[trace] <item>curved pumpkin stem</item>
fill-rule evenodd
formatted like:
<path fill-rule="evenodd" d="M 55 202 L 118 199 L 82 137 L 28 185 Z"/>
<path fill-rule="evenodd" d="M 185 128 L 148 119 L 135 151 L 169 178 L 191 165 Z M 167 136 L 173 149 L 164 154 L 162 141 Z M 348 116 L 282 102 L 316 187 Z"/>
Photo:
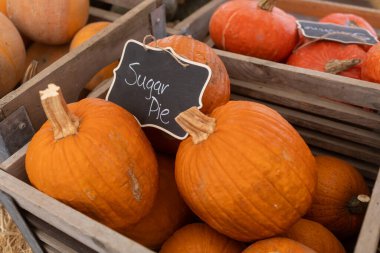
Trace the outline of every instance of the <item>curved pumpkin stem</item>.
<path fill-rule="evenodd" d="M 209 117 L 202 113 L 197 107 L 192 107 L 187 110 L 179 114 L 175 119 L 178 124 L 187 132 L 189 133 L 192 138 L 194 144 L 197 144 L 207 139 L 209 135 L 213 133 L 215 129 L 215 125 L 216 119 Z"/>
<path fill-rule="evenodd" d="M 260 0 L 258 4 L 258 7 L 263 10 L 271 12 L 275 6 L 275 3 L 278 1 L 276 0 Z"/>
<path fill-rule="evenodd" d="M 344 71 L 349 69 L 361 63 L 361 59 L 350 59 L 348 60 L 332 60 L 326 63 L 325 68 L 325 72 L 328 73 L 337 74 Z"/>
<path fill-rule="evenodd" d="M 33 60 L 27 68 L 24 75 L 22 82 L 23 83 L 27 82 L 29 80 L 34 77 L 37 74 L 38 62 L 39 61 Z"/>
<path fill-rule="evenodd" d="M 76 134 L 79 126 L 79 119 L 74 115 L 70 112 L 65 101 L 60 88 L 54 84 L 49 84 L 47 89 L 40 91 L 40 97 L 43 108 L 46 115 L 52 126 L 55 140 L 58 140 L 67 136 Z"/>
<path fill-rule="evenodd" d="M 364 214 L 370 201 L 370 197 L 367 195 L 362 194 L 357 196 L 356 196 L 351 199 L 348 204 L 348 210 L 351 212 L 349 213 L 358 214 Z"/>

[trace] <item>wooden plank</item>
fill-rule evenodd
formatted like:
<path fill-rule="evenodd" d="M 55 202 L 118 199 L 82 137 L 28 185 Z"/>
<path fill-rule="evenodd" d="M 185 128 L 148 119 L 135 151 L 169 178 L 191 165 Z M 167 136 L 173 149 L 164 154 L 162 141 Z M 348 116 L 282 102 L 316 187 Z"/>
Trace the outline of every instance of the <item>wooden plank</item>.
<path fill-rule="evenodd" d="M 101 20 L 112 22 L 122 16 L 122 15 L 119 14 L 114 12 L 109 11 L 94 7 L 90 6 L 90 10 L 89 11 L 92 18 L 92 22 L 96 21 Z"/>
<path fill-rule="evenodd" d="M 264 104 L 278 112 L 293 125 L 299 126 L 305 128 L 319 132 L 342 138 L 343 139 L 357 143 L 367 145 L 371 147 L 378 148 L 380 147 L 380 133 L 376 133 L 372 131 L 367 130 L 355 127 L 350 125 L 335 121 L 311 114 L 288 108 L 264 101 L 259 100 L 247 99 L 247 97 L 232 94 L 230 99 L 239 100 L 249 100 L 263 104 Z"/>
<path fill-rule="evenodd" d="M 186 18 L 175 26 L 174 29 L 178 30 L 183 34 L 187 34 L 192 35 L 192 37 L 196 39 L 201 40 L 207 36 L 208 32 L 208 27 L 210 19 L 215 10 L 222 4 L 227 0 L 214 0 L 200 8 L 191 15 Z"/>
<path fill-rule="evenodd" d="M 36 189 L 1 170 L 0 171 L 0 189 L 12 196 L 20 207 L 26 210 L 45 222 L 50 224 L 60 230 L 64 233 L 76 239 L 90 248 L 97 252 L 106 253 L 120 253 L 124 252 L 135 253 L 151 253 L 151 251 L 105 226 L 97 222 L 83 214 L 54 199 L 49 197 Z"/>
<path fill-rule="evenodd" d="M 0 164 L 0 168 L 8 173 L 13 176 L 24 182 L 29 182 L 28 178 L 25 171 L 25 157 L 28 144 L 25 144 L 21 149 L 16 152 L 11 156 Z"/>
<path fill-rule="evenodd" d="M 231 78 L 249 82 L 255 81 L 264 83 L 269 87 L 284 87 L 306 93 L 312 94 L 318 96 L 325 97 L 361 106 L 380 110 L 380 85 L 373 83 L 345 77 L 296 67 L 274 62 L 215 49 L 215 51 L 221 58 L 224 63 Z"/>
<path fill-rule="evenodd" d="M 142 0 L 97 0 L 100 2 L 108 3 L 114 5 L 122 7 L 129 9 L 131 9 L 138 5 L 141 1 Z"/>
<path fill-rule="evenodd" d="M 380 233 L 380 221 L 379 217 L 380 211 L 380 173 L 378 173 L 376 182 L 372 192 L 371 198 L 362 226 L 357 242 L 354 253 L 364 253 L 362 252 L 374 253 L 378 252 L 379 247 Z"/>
<path fill-rule="evenodd" d="M 149 16 L 150 12 L 156 8 L 156 0 L 145 0 L 141 4 L 134 8 L 100 32 L 92 38 L 45 69 L 40 73 L 14 91 L 3 97 L 0 101 L 0 111 L 3 116 L 7 116 L 24 104 L 35 130 L 38 129 L 46 119 L 39 100 L 38 91 L 44 89 L 50 83 L 54 83 L 62 87 L 65 99 L 69 102 L 76 101 L 80 92 L 88 80 L 102 67 L 111 63 L 120 57 L 125 42 L 127 38 L 133 38 L 141 41 L 145 35 L 150 33 L 150 25 Z"/>
<path fill-rule="evenodd" d="M 81 243 L 65 234 L 61 231 L 40 219 L 28 212 L 24 211 L 23 216 L 27 219 L 29 224 L 31 224 L 34 231 L 37 236 L 38 236 L 39 240 L 55 249 L 55 250 L 59 252 L 76 253 L 95 253 L 95 251 L 87 247 Z"/>
<path fill-rule="evenodd" d="M 351 106 L 339 103 L 308 94 L 291 90 L 285 90 L 285 87 L 277 86 L 279 87 L 268 87 L 268 85 L 261 82 L 253 81 L 247 82 L 231 79 L 231 88 L 232 92 L 244 96 L 266 101 L 292 108 L 334 119 L 370 129 L 380 129 L 380 115 L 373 113 Z"/>
<path fill-rule="evenodd" d="M 340 139 L 335 137 L 320 133 L 296 126 L 296 129 L 308 144 L 318 147 L 323 149 L 332 151 L 364 161 L 378 165 L 380 165 L 380 153 L 378 149 L 369 148 L 369 147 L 351 142 Z"/>
<path fill-rule="evenodd" d="M 298 13 L 303 15 L 316 17 L 320 18 L 334 12 L 349 13 L 353 14 L 358 15 L 365 19 L 373 26 L 380 29 L 380 11 L 375 9 L 368 8 L 350 5 L 330 2 L 325 1 L 311 0 L 279 0 L 275 5 L 287 12 L 294 13 Z"/>

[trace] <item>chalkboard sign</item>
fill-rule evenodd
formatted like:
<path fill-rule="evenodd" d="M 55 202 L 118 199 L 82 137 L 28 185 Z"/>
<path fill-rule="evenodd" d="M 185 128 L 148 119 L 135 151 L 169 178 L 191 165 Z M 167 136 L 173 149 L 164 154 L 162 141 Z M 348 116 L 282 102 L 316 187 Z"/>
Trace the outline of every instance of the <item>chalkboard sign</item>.
<path fill-rule="evenodd" d="M 169 48 L 162 49 L 148 46 L 134 40 L 129 40 L 125 45 L 121 60 L 118 66 L 114 71 L 114 79 L 111 87 L 107 95 L 106 99 L 120 105 L 134 115 L 142 127 L 156 127 L 178 139 L 183 139 L 187 137 L 187 133 L 175 122 L 175 116 L 193 106 L 200 108 L 202 107 L 202 96 L 211 76 L 211 69 L 206 65 L 191 61 L 176 54 L 173 49 Z"/>
<path fill-rule="evenodd" d="M 319 39 L 334 41 L 349 44 L 353 43 L 358 44 L 373 45 L 378 42 L 377 38 L 371 34 L 365 29 L 357 27 L 353 27 L 334 24 L 326 23 L 322 23 L 310 21 L 298 20 L 297 22 L 299 30 L 301 31 L 304 36 L 308 38 Z"/>

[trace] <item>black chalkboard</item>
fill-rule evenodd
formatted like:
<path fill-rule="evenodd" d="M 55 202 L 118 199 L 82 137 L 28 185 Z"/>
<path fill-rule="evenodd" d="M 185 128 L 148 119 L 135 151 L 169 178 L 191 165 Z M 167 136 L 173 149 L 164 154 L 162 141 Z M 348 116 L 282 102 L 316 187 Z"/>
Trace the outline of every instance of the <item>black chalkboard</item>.
<path fill-rule="evenodd" d="M 353 43 L 358 44 L 373 45 L 378 42 L 377 38 L 371 34 L 365 29 L 357 27 L 352 27 L 334 24 L 314 22 L 312 21 L 298 20 L 297 22 L 299 30 L 301 31 L 304 36 L 308 38 L 319 39 L 334 41 L 349 44 Z"/>
<path fill-rule="evenodd" d="M 121 60 L 118 66 L 114 71 L 114 79 L 111 87 L 107 95 L 106 99 L 120 105 L 134 115 L 142 127 L 155 127 L 160 129 L 178 139 L 183 139 L 187 137 L 187 133 L 175 122 L 175 116 L 193 106 L 200 108 L 202 107 L 202 96 L 211 76 L 211 69 L 206 65 L 190 61 L 176 54 L 171 48 L 167 48 L 171 53 L 158 48 L 146 46 L 138 41 L 133 40 L 129 40 L 125 45 Z M 180 64 L 177 60 L 184 64 L 189 64 L 186 67 Z"/>

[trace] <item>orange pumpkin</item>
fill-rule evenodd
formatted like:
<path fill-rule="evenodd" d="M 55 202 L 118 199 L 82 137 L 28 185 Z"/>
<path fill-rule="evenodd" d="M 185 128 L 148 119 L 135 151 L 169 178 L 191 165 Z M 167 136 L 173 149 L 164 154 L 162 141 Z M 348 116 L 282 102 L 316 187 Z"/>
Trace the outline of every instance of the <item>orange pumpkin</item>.
<path fill-rule="evenodd" d="M 366 29 L 366 30 L 377 38 L 377 34 L 375 30 L 366 20 L 359 16 L 353 14 L 339 13 L 332 13 L 320 19 L 320 22 L 337 24 L 339 25 L 343 25 L 353 27 L 358 27 Z M 371 47 L 372 46 L 366 45 L 361 45 L 362 48 L 366 51 L 368 51 Z"/>
<path fill-rule="evenodd" d="M 160 253 L 218 253 L 240 253 L 244 249 L 244 245 L 229 238 L 215 231 L 205 224 L 199 223 L 195 223 L 186 226 L 175 232 L 173 236 L 168 239 L 161 248 Z"/>
<path fill-rule="evenodd" d="M 231 101 L 226 104 L 214 110 L 209 117 L 199 112 L 196 108 L 192 108 L 182 113 L 177 117 L 177 121 L 192 137 L 181 142 L 176 158 L 176 180 L 179 190 L 185 201 L 193 211 L 204 221 L 219 232 L 239 241 L 250 241 L 270 237 L 284 232 L 306 213 L 311 204 L 313 194 L 316 184 L 316 174 L 314 158 L 306 144 L 293 127 L 275 111 L 261 104 L 244 101 Z"/>
<path fill-rule="evenodd" d="M 363 80 L 379 83 L 380 83 L 380 67 L 379 63 L 380 59 L 380 43 L 378 43 L 372 47 L 368 52 L 367 54 L 367 58 L 365 60 L 362 65 L 362 69 L 361 76 Z"/>
<path fill-rule="evenodd" d="M 330 253 L 344 253 L 346 252 L 343 246 L 337 238 L 326 228 L 322 225 L 316 222 L 309 220 L 304 219 L 300 219 L 297 223 L 292 226 L 285 234 L 286 237 L 303 244 L 309 247 L 317 252 Z"/>
<path fill-rule="evenodd" d="M 19 30 L 28 37 L 34 41 L 53 45 L 63 44 L 70 41 L 78 30 L 86 24 L 89 13 L 89 0 L 17 0 L 8 1 L 7 11 L 10 18 Z"/>
<path fill-rule="evenodd" d="M 177 230 L 186 223 L 191 214 L 189 209 L 180 196 L 175 182 L 174 171 L 174 160 L 172 157 L 163 155 L 158 155 L 159 181 L 159 188 L 156 199 L 152 208 L 148 215 L 147 215 L 136 224 L 130 226 L 123 232 L 126 236 L 151 249 L 159 249 L 164 242 Z"/>
<path fill-rule="evenodd" d="M 360 63 L 366 59 L 366 53 L 359 45 L 349 45 L 333 42 L 322 41 L 320 42 L 316 42 L 297 49 L 288 59 L 287 64 L 294 66 L 330 73 L 358 79 L 361 79 L 361 70 L 362 64 Z"/>
<path fill-rule="evenodd" d="M 287 238 L 275 237 L 276 238 L 272 238 L 264 240 L 259 241 L 253 244 L 243 251 L 242 253 L 317 253 L 317 252 L 304 245 L 300 243 Z M 321 253 L 323 252 L 318 252 Z"/>
<path fill-rule="evenodd" d="M 2 97 L 12 90 L 15 87 L 22 77 L 24 70 L 25 59 L 26 55 L 23 41 L 19 33 L 16 28 L 8 18 L 0 12 L 0 78 L 0 97 Z"/>
<path fill-rule="evenodd" d="M 7 15 L 7 0 L 0 0 L 0 12 L 1 12 L 5 15 Z"/>
<path fill-rule="evenodd" d="M 64 55 L 69 51 L 69 44 L 56 46 L 41 44 L 43 43 L 34 43 L 27 49 L 26 56 L 26 62 L 25 66 L 26 68 L 33 62 L 31 61 L 35 61 L 37 62 L 37 66 L 34 73 L 32 74 L 37 74 Z"/>
<path fill-rule="evenodd" d="M 226 68 L 221 60 L 209 46 L 188 36 L 176 35 L 164 38 L 149 44 L 150 46 L 169 47 L 173 48 L 176 53 L 190 60 L 204 64 L 206 64 L 212 69 L 212 76 L 203 94 L 202 101 L 203 106 L 201 110 L 207 114 L 212 112 L 215 108 L 228 102 L 230 97 L 230 80 Z M 175 154 L 179 145 L 179 141 L 158 129 L 152 128 L 145 128 L 144 130 L 152 144 L 157 150 L 171 154 Z"/>
<path fill-rule="evenodd" d="M 369 199 L 368 195 L 369 191 L 367 186 L 361 174 L 352 166 L 346 162 L 336 158 L 327 156 L 316 156 L 318 176 L 318 183 L 312 206 L 309 210 L 306 217 L 322 224 L 340 238 L 348 237 L 355 234 L 359 231 Z"/>
<path fill-rule="evenodd" d="M 93 98 L 85 99 L 67 106 L 59 88 L 51 84 L 47 89 L 41 93 L 41 101 L 48 120 L 33 137 L 28 147 L 26 155 L 26 171 L 30 181 L 35 187 L 52 197 L 67 204 L 106 225 L 121 232 L 127 226 L 137 222 L 148 213 L 153 205 L 155 196 L 158 189 L 158 178 L 157 163 L 154 152 L 133 115 L 117 105 L 107 101 Z"/>
<path fill-rule="evenodd" d="M 82 28 L 74 37 L 70 45 L 70 51 L 76 48 L 86 41 L 92 38 L 96 34 L 112 23 L 106 22 L 102 21 L 104 22 L 99 22 L 91 23 Z M 91 78 L 89 82 L 86 84 L 85 89 L 91 91 L 103 81 L 112 77 L 113 75 L 113 70 L 118 66 L 118 61 L 116 61 L 103 68 Z"/>
<path fill-rule="evenodd" d="M 278 8 L 274 7 L 276 0 L 262 0 L 258 1 L 244 0 L 239 1 L 229 1 L 218 8 L 212 16 L 209 25 L 210 36 L 218 48 L 237 53 L 279 62 L 284 60 L 288 57 L 298 41 L 298 35 L 296 22 L 295 18 Z"/>

